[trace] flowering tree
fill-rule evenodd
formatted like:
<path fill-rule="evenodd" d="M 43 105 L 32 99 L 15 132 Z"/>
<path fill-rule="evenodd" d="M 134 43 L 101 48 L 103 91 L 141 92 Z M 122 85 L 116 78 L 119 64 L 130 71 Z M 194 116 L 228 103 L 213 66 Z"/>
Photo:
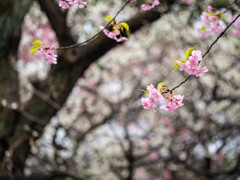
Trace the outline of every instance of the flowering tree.
<path fill-rule="evenodd" d="M 21 1 L 2 1 L 0 17 L 2 22 L 1 31 L 1 84 L 0 147 L 0 178 L 5 179 L 65 179 L 69 177 L 73 179 L 140 179 L 233 179 L 239 178 L 239 152 L 236 148 L 239 142 L 239 73 L 239 54 L 235 48 L 239 42 L 231 33 L 230 27 L 234 26 L 234 35 L 237 36 L 239 21 L 237 11 L 239 7 L 237 1 L 222 4 L 218 2 L 207 8 L 207 3 L 203 1 L 201 5 L 193 1 L 123 1 L 104 2 L 109 12 L 102 6 L 103 2 L 72 0 L 61 1 L 37 0 L 43 12 L 36 13 L 39 8 L 30 1 Z M 27 69 L 30 59 L 36 58 L 32 63 L 42 61 L 46 68 L 39 74 L 46 73 L 41 81 L 40 74 L 22 77 L 22 71 Z M 85 35 L 82 31 L 77 31 L 76 20 L 86 25 L 80 30 L 94 25 L 96 34 Z M 49 23 L 43 22 L 33 29 L 34 21 L 41 19 L 44 11 Z M 228 56 L 228 63 L 219 57 L 218 62 L 212 57 L 217 54 Z M 196 22 L 196 30 L 200 35 L 194 34 L 193 24 L 186 24 L 188 16 L 190 21 Z M 141 101 L 144 108 L 155 112 L 160 104 L 160 109 L 171 112 L 162 111 L 155 113 L 142 110 Z M 83 18 L 93 18 L 90 24 L 81 22 Z M 149 84 L 144 92 L 148 97 L 140 98 L 144 95 L 140 89 Z M 98 10 L 93 7 L 103 8 L 100 20 Z M 215 49 L 220 38 L 225 41 Z M 24 68 L 19 67 L 20 60 L 24 60 Z M 30 37 L 24 45 L 24 35 Z M 25 53 L 30 47 L 29 42 L 33 44 L 30 52 Z M 52 27 L 55 35 L 49 36 Z M 43 33 L 38 32 L 40 26 L 44 30 Z M 202 41 L 200 36 L 210 38 Z M 115 4 L 111 10 L 109 2 Z M 226 43 L 231 50 L 224 48 Z M 170 31 L 173 37 L 167 37 Z M 18 45 L 22 34 L 22 42 Z M 196 18 L 201 16 L 201 22 Z M 172 77 L 176 72 L 178 77 Z M 229 37 L 225 39 L 225 32 Z M 182 40 L 176 42 L 174 38 Z M 202 68 L 200 62 L 205 63 Z M 83 41 L 80 36 L 86 37 Z M 52 64 L 51 68 L 46 64 Z M 203 10 L 198 11 L 196 7 Z M 25 20 L 22 26 L 24 16 Z"/>

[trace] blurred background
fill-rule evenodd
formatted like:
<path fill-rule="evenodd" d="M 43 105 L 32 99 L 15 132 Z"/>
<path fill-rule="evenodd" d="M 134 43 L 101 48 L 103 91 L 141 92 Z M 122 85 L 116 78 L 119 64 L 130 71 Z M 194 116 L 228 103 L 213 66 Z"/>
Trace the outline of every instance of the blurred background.
<path fill-rule="evenodd" d="M 106 25 L 105 16 L 114 16 L 126 1 L 122 0 L 88 0 L 88 6 L 85 10 L 74 7 L 67 11 L 58 7 L 58 1 L 50 0 L 1 0 L 0 5 L 0 145 L 0 179 L 41 180 L 203 180 L 240 180 L 240 39 L 233 35 L 234 25 L 221 38 L 204 59 L 200 66 L 206 66 L 210 70 L 201 78 L 192 77 L 174 93 L 184 95 L 184 106 L 174 112 L 167 112 L 160 110 L 154 114 L 142 108 L 140 98 L 146 96 L 138 89 L 145 89 L 151 82 L 155 87 L 160 82 L 167 81 L 166 87 L 173 88 L 188 76 L 183 72 L 172 70 L 174 60 L 184 58 L 186 49 L 195 46 L 204 53 L 218 35 L 213 35 L 206 39 L 201 39 L 196 30 L 199 24 L 201 12 L 210 4 L 217 9 L 234 14 L 239 10 L 240 1 L 206 0 L 160 0 L 161 4 L 152 10 L 145 12 L 141 11 L 140 5 L 147 2 L 140 0 L 130 4 L 118 15 L 117 20 L 127 22 L 130 27 L 129 40 L 123 43 L 117 43 L 102 34 L 90 42 L 79 47 L 58 51 L 58 65 L 48 66 L 38 53 L 31 56 L 29 50 L 32 45 L 32 38 L 41 40 L 44 45 L 65 46 L 89 39 L 100 30 L 99 26 Z"/>

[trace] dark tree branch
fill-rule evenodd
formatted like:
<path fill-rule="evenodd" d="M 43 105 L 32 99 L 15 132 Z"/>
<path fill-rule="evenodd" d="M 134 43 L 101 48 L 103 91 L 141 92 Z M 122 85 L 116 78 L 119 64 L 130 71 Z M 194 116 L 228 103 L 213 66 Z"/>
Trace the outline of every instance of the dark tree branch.
<path fill-rule="evenodd" d="M 62 12 L 60 7 L 59 7 L 55 1 L 51 0 L 38 0 L 38 2 L 40 5 L 41 9 L 45 12 L 52 27 L 55 32 L 59 42 L 61 46 L 62 46 L 74 43 L 74 41 L 70 33 L 71 32 L 69 27 L 67 26 L 66 19 L 66 13 Z"/>

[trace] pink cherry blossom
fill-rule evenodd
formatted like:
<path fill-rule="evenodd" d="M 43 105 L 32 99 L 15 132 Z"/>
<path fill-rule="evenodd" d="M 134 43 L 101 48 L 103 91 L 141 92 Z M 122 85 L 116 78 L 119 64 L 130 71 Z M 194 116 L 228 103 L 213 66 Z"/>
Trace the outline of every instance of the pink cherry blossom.
<path fill-rule="evenodd" d="M 193 1 L 192 3 L 192 0 L 185 0 L 185 4 L 190 5 L 192 5 Z"/>
<path fill-rule="evenodd" d="M 173 94 L 168 97 L 169 101 L 166 102 L 166 105 L 160 107 L 160 109 L 167 111 L 174 111 L 174 110 L 179 108 L 179 107 L 184 105 L 182 102 L 184 98 L 184 96 L 179 95 L 175 95 Z"/>
<path fill-rule="evenodd" d="M 74 3 L 73 4 L 78 7 L 81 8 L 87 8 L 87 2 L 80 0 L 74 0 Z"/>
<path fill-rule="evenodd" d="M 104 34 L 107 36 L 109 32 L 109 30 L 102 26 L 99 26 L 99 28 L 103 30 Z"/>
<path fill-rule="evenodd" d="M 235 24 L 234 22 L 235 27 L 232 31 L 233 35 L 239 38 L 240 38 L 240 18 L 238 18 L 235 22 Z M 234 17 L 233 16 L 233 18 L 234 18 Z"/>
<path fill-rule="evenodd" d="M 240 38 L 240 29 L 233 29 L 232 32 L 236 37 Z"/>
<path fill-rule="evenodd" d="M 165 100 L 165 99 L 157 89 L 151 84 L 152 85 L 147 86 L 148 93 L 149 97 L 146 98 L 142 98 L 141 101 L 144 109 L 150 110 L 151 111 L 156 112 L 157 105 L 159 104 L 163 104 Z"/>
<path fill-rule="evenodd" d="M 118 29 L 110 31 L 106 28 L 102 26 L 99 26 L 99 28 L 103 30 L 104 34 L 111 39 L 113 39 L 117 42 L 121 42 L 127 40 L 128 40 L 128 38 L 121 36 L 121 32 L 120 31 L 121 27 L 117 25 L 121 22 L 119 22 L 117 20 L 116 24 L 115 24 Z M 114 21 L 113 24 L 114 26 Z"/>
<path fill-rule="evenodd" d="M 208 12 L 212 12 L 212 8 L 213 10 L 212 6 L 209 5 L 208 8 Z"/>
<path fill-rule="evenodd" d="M 62 7 L 64 9 L 69 9 L 70 7 L 70 5 L 72 5 L 76 6 L 80 8 L 87 8 L 87 2 L 82 0 L 61 0 L 59 3 L 59 7 Z"/>
<path fill-rule="evenodd" d="M 115 41 L 120 42 L 125 41 L 129 39 L 125 37 L 121 37 L 119 38 Z"/>
<path fill-rule="evenodd" d="M 153 8 L 152 7 L 152 6 L 147 4 L 143 4 L 142 6 L 141 4 L 141 10 L 143 11 L 147 11 Z"/>
<path fill-rule="evenodd" d="M 215 34 L 219 35 L 225 28 L 226 26 L 222 20 L 221 22 L 221 17 L 218 11 L 217 12 L 213 12 L 213 8 L 210 6 L 208 6 L 208 12 L 202 12 L 201 18 L 202 28 L 196 28 L 196 29 L 201 37 L 203 38 L 207 38 L 209 36 L 207 35 Z"/>
<path fill-rule="evenodd" d="M 117 40 L 117 36 L 120 35 L 120 31 L 118 30 L 114 30 L 116 31 L 109 32 L 107 35 L 108 37 L 112 39 Z"/>
<path fill-rule="evenodd" d="M 189 61 L 188 59 L 185 63 L 180 61 L 175 62 L 179 65 L 179 70 L 182 71 L 184 70 L 185 71 L 190 75 L 192 75 L 192 74 L 196 76 L 197 77 L 201 77 L 209 70 L 206 67 L 202 68 L 201 69 L 198 65 L 199 63 L 202 59 L 201 51 L 197 50 L 193 50 L 190 57 L 189 56 Z"/>
<path fill-rule="evenodd" d="M 239 18 L 235 21 L 234 25 L 238 28 L 240 28 L 240 18 Z"/>
<path fill-rule="evenodd" d="M 74 4 L 74 0 L 65 0 L 67 1 L 69 5 L 73 5 Z"/>
<path fill-rule="evenodd" d="M 38 49 L 41 53 L 43 56 L 44 60 L 48 61 L 47 62 L 47 64 L 57 64 L 57 55 L 53 53 L 53 52 L 49 46 L 45 47 L 41 47 Z"/>
<path fill-rule="evenodd" d="M 149 98 L 142 98 L 141 101 L 144 109 L 150 110 L 151 111 L 156 112 L 155 105 L 157 104 L 153 104 L 152 101 L 151 102 Z"/>
<path fill-rule="evenodd" d="M 208 71 L 207 67 L 202 67 L 204 68 L 199 68 L 195 75 L 197 76 L 195 77 L 201 77 L 206 73 L 204 72 L 208 72 Z"/>
<path fill-rule="evenodd" d="M 181 71 L 185 70 L 186 72 L 187 70 L 187 68 L 186 63 L 180 62 L 182 61 L 177 61 L 176 63 L 180 66 L 179 69 Z"/>
<path fill-rule="evenodd" d="M 153 8 L 159 4 L 159 0 L 154 0 L 152 4 L 150 5 L 146 4 L 142 4 L 141 7 L 142 12 L 143 11 L 147 11 Z"/>
<path fill-rule="evenodd" d="M 197 31 L 202 38 L 205 39 L 209 36 L 208 35 L 206 32 L 207 31 L 205 31 L 200 28 L 196 28 Z"/>
<path fill-rule="evenodd" d="M 59 7 L 62 7 L 64 9 L 69 9 L 70 7 L 70 5 L 66 2 L 61 0 L 59 3 Z"/>
<path fill-rule="evenodd" d="M 202 60 L 201 51 L 197 50 L 193 50 L 191 54 L 193 55 L 190 57 L 194 57 L 192 58 L 199 60 L 197 61 L 201 61 Z"/>
<path fill-rule="evenodd" d="M 164 102 L 164 98 L 159 91 L 155 88 L 154 87 L 152 84 L 149 86 L 147 86 L 147 90 L 149 91 L 149 98 L 152 99 L 153 99 L 153 101 L 157 103 L 158 102 L 161 104 L 165 103 Z"/>

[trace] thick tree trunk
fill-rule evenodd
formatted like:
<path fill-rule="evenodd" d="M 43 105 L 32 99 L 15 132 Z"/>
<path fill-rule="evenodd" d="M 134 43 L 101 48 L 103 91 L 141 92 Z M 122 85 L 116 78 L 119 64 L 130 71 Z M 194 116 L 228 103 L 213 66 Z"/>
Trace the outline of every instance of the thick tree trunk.
<path fill-rule="evenodd" d="M 3 174 L 6 170 L 4 164 L 5 164 L 4 160 L 5 152 L 11 145 L 11 143 L 15 141 L 16 136 L 12 136 L 17 126 L 21 122 L 17 122 L 18 113 L 10 109 L 6 108 L 6 106 L 11 106 L 19 103 L 19 84 L 18 74 L 16 70 L 17 55 L 17 51 L 19 43 L 21 36 L 21 27 L 23 19 L 25 14 L 28 10 L 32 2 L 28 0 L 2 0 L 0 3 L 0 66 L 0 100 L 3 106 L 0 105 L 0 160 L 1 164 L 0 174 Z M 23 164 L 17 167 L 23 170 Z"/>

